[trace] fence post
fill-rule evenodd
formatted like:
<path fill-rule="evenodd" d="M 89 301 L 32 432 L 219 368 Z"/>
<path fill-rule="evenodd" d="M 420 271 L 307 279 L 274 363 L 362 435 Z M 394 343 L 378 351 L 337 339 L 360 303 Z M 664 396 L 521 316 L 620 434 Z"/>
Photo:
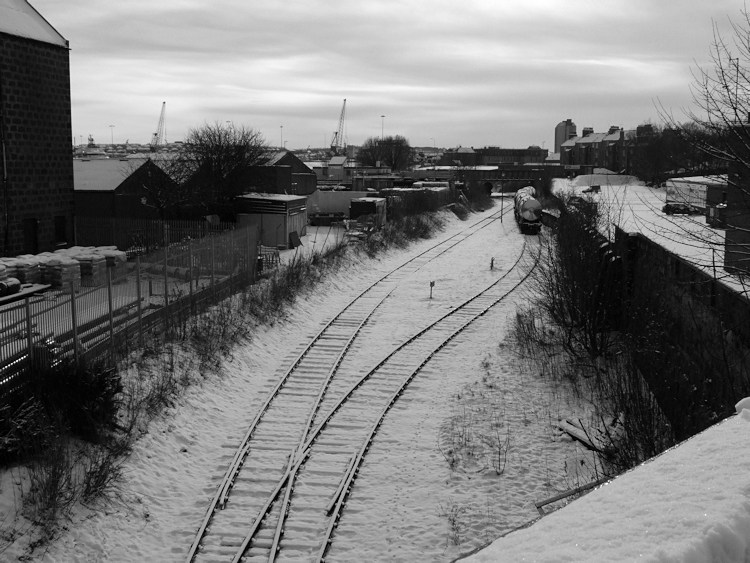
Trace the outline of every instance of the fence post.
<path fill-rule="evenodd" d="M 253 252 L 251 247 L 250 249 L 250 227 L 245 228 L 245 243 L 247 247 L 245 251 L 247 255 L 246 272 L 246 282 L 248 286 L 253 282 L 255 265 L 253 262 Z"/>
<path fill-rule="evenodd" d="M 230 297 L 233 293 L 232 289 L 233 285 L 234 263 L 234 231 L 228 231 L 229 253 L 229 295 Z"/>
<path fill-rule="evenodd" d="M 138 325 L 138 338 L 139 348 L 143 348 L 143 338 L 142 315 L 142 300 L 140 260 L 140 256 L 136 256 L 136 289 L 137 303 Z"/>
<path fill-rule="evenodd" d="M 189 293 L 191 315 L 195 315 L 195 307 L 193 287 L 193 251 L 192 240 L 188 237 L 188 268 L 189 274 L 188 278 L 189 282 Z"/>
<path fill-rule="evenodd" d="M 71 316 L 73 337 L 74 353 L 74 360 L 76 365 L 79 365 L 80 361 L 79 352 L 79 345 L 77 325 L 77 316 L 74 281 L 70 280 L 71 296 Z"/>
<path fill-rule="evenodd" d="M 109 317 L 110 346 L 111 350 L 112 358 L 114 361 L 114 345 L 115 347 L 114 338 L 114 328 L 113 305 L 112 276 L 112 268 L 108 266 L 107 271 L 107 283 L 108 295 Z"/>
<path fill-rule="evenodd" d="M 216 301 L 215 278 L 215 237 L 210 236 L 211 245 L 210 250 L 211 261 L 210 282 L 211 289 L 214 302 Z"/>
<path fill-rule="evenodd" d="M 164 246 L 164 290 L 165 326 L 165 330 L 168 330 L 169 324 L 169 314 L 168 310 L 169 308 L 168 285 L 168 275 L 167 271 L 168 265 L 168 250 L 167 246 Z"/>
<path fill-rule="evenodd" d="M 30 299 L 27 295 L 25 298 L 26 324 L 26 331 L 28 354 L 29 361 L 28 364 L 29 369 L 32 369 L 34 364 L 33 349 L 32 322 L 31 312 L 30 305 Z"/>

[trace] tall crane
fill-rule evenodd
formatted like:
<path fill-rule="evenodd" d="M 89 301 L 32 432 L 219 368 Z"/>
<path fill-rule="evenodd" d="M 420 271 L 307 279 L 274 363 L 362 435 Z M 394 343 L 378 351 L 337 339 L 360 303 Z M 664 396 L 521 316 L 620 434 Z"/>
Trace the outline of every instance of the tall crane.
<path fill-rule="evenodd" d="M 151 152 L 156 152 L 160 146 L 164 143 L 165 115 L 165 108 L 166 102 L 163 102 L 160 117 L 157 128 L 157 131 L 153 134 L 152 139 L 150 144 L 150 148 Z"/>
<path fill-rule="evenodd" d="M 339 121 L 338 129 L 333 134 L 331 144 L 331 151 L 335 157 L 335 155 L 340 155 L 345 151 L 346 145 L 344 137 L 346 106 L 346 99 L 344 99 Z"/>

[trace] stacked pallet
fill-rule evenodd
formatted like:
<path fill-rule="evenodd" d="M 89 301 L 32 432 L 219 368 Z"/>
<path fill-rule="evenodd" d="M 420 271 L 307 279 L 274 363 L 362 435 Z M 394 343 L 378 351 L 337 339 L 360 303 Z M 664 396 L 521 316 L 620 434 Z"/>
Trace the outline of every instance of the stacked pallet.
<path fill-rule="evenodd" d="M 40 279 L 42 284 L 51 284 L 50 277 L 52 272 L 47 268 L 48 262 L 56 257 L 51 253 L 45 252 L 35 255 L 34 258 L 39 264 L 40 270 Z"/>
<path fill-rule="evenodd" d="M 85 287 L 97 287 L 106 284 L 106 271 L 107 265 L 106 258 L 100 254 L 92 252 L 85 254 L 77 254 L 73 257 L 80 265 L 81 285 Z"/>
<path fill-rule="evenodd" d="M 71 257 L 63 255 L 59 255 L 61 256 L 48 259 L 44 264 L 44 279 L 54 288 L 61 289 L 64 291 L 69 291 L 72 283 L 73 290 L 77 290 L 81 285 L 81 270 L 80 263 Z"/>
<path fill-rule="evenodd" d="M 16 273 L 16 277 L 22 284 L 37 284 L 41 283 L 41 269 L 39 261 L 32 255 L 24 255 L 18 256 L 15 261 Z"/>

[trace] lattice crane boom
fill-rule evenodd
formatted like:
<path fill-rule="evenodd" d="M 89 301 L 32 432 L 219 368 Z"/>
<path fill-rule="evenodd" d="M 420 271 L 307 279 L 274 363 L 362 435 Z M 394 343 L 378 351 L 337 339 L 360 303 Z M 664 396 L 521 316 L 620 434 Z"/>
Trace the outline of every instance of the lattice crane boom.
<path fill-rule="evenodd" d="M 163 102 L 160 117 L 157 128 L 157 131 L 153 134 L 152 139 L 150 144 L 152 152 L 156 151 L 164 142 L 165 114 L 165 108 L 166 102 Z"/>
<path fill-rule="evenodd" d="M 331 145 L 331 151 L 335 154 L 341 153 L 346 146 L 346 143 L 344 137 L 345 120 L 346 110 L 346 99 L 344 99 L 339 121 L 338 129 L 333 134 Z"/>

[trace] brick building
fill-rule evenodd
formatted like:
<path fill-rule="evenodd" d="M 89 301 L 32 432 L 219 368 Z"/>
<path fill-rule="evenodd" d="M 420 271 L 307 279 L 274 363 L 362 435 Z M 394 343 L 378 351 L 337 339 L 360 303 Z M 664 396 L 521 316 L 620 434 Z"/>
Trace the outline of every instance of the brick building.
<path fill-rule="evenodd" d="M 581 136 L 571 138 L 560 144 L 560 164 L 569 167 L 583 167 L 606 168 L 615 172 L 621 172 L 627 168 L 627 141 L 624 131 L 616 126 L 611 126 L 607 133 L 594 133 L 593 129 L 589 127 L 584 128 Z"/>
<path fill-rule="evenodd" d="M 73 240 L 74 191 L 71 140 L 71 114 L 69 52 L 68 43 L 26 0 L 3 0 L 0 4 L 0 142 L 5 153 L 5 160 L 1 163 L 0 225 L 1 251 L 5 256 L 51 250 L 71 244 Z"/>

